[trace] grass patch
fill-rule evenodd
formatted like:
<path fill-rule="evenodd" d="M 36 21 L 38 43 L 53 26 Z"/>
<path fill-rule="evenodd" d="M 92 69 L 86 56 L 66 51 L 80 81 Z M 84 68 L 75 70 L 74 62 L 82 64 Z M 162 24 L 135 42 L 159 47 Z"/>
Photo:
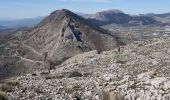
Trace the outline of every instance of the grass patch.
<path fill-rule="evenodd" d="M 6 97 L 5 93 L 0 91 L 0 100 L 8 100 L 8 98 Z"/>

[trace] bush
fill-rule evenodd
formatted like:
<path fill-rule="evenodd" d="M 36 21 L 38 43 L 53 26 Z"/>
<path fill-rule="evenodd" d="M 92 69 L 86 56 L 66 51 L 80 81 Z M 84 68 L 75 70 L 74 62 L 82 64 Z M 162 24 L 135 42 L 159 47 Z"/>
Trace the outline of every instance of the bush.
<path fill-rule="evenodd" d="M 80 72 L 76 71 L 72 72 L 71 72 L 69 76 L 70 78 L 73 77 L 82 77 L 83 76 Z"/>
<path fill-rule="evenodd" d="M 0 90 L 2 90 L 4 92 L 11 92 L 13 88 L 11 85 L 3 84 L 2 84 L 0 88 Z"/>
<path fill-rule="evenodd" d="M 6 84 L 11 86 L 15 86 L 19 85 L 19 82 L 17 81 L 9 81 L 5 82 Z"/>
<path fill-rule="evenodd" d="M 6 96 L 5 97 L 5 93 L 0 91 L 0 100 L 8 100 Z"/>
<path fill-rule="evenodd" d="M 19 82 L 15 81 L 7 81 L 1 85 L 0 90 L 4 91 L 5 92 L 11 92 L 14 86 L 20 85 L 19 84 Z"/>

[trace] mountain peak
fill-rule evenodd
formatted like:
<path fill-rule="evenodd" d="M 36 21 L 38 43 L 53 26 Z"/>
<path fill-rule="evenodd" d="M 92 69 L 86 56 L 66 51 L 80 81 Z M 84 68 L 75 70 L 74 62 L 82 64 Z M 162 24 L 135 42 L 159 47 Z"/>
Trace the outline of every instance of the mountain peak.
<path fill-rule="evenodd" d="M 109 22 L 107 23 L 114 22 L 119 23 L 123 23 L 128 22 L 123 18 L 130 19 L 130 16 L 129 15 L 122 12 L 122 11 L 115 9 L 111 9 L 113 10 L 110 10 L 98 12 L 97 13 L 90 16 L 90 19 L 93 19 L 98 20 L 103 22 L 104 21 Z"/>
<path fill-rule="evenodd" d="M 110 10 L 109 10 L 103 12 L 112 13 L 125 13 L 123 11 L 116 9 L 112 9 Z"/>
<path fill-rule="evenodd" d="M 74 19 L 79 19 L 79 16 L 70 11 L 66 9 L 60 9 L 62 10 L 58 10 L 54 11 L 47 17 L 39 24 L 40 26 L 45 24 L 46 22 L 46 24 L 49 23 L 53 23 L 68 19 L 71 19 L 69 18 Z"/>
<path fill-rule="evenodd" d="M 118 14 L 125 13 L 117 9 L 110 9 L 112 10 L 108 10 L 95 13 L 98 15 L 105 14 Z"/>
<path fill-rule="evenodd" d="M 110 50 L 114 48 L 121 43 L 116 36 L 112 35 L 107 31 L 100 28 L 92 24 L 85 19 L 68 10 L 64 9 L 60 10 L 57 10 L 53 12 L 46 18 L 35 28 L 30 32 L 30 38 L 25 41 L 26 45 L 27 45 L 33 48 L 38 52 L 42 52 L 43 53 L 48 52 L 49 56 L 49 59 L 53 61 L 58 63 L 75 55 L 81 53 L 93 50 L 98 50 L 96 51 L 101 52 L 106 50 Z"/>
<path fill-rule="evenodd" d="M 56 16 L 54 15 L 59 16 L 59 15 L 66 16 L 72 14 L 72 12 L 66 9 L 60 9 L 62 10 L 57 10 L 52 12 L 50 16 L 54 16 L 52 15 Z"/>
<path fill-rule="evenodd" d="M 60 9 L 55 11 L 54 11 L 50 14 L 61 13 L 65 13 L 72 12 L 66 9 Z"/>

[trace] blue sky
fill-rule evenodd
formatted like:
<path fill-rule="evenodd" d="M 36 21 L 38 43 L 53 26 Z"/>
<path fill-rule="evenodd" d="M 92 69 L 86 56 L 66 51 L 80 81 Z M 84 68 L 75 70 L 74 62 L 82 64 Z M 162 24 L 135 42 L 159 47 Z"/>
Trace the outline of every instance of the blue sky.
<path fill-rule="evenodd" d="M 170 12 L 170 0 L 0 0 L 0 19 L 15 19 L 28 18 L 40 16 L 45 16 L 57 9 L 59 9 L 63 8 L 71 10 L 75 12 L 92 13 L 99 11 L 111 9 L 118 9 L 130 14 L 134 14 L 149 13 L 151 12 L 156 13 L 161 13 Z"/>

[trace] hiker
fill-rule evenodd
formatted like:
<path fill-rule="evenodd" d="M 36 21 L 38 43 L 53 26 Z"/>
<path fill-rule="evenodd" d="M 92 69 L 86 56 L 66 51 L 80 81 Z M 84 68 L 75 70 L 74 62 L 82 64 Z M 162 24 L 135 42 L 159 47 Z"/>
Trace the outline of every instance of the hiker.
<path fill-rule="evenodd" d="M 118 47 L 118 52 L 122 51 L 121 50 L 121 47 L 119 45 Z"/>
<path fill-rule="evenodd" d="M 46 52 L 42 55 L 44 55 L 44 62 L 45 62 L 48 56 L 48 52 Z"/>

